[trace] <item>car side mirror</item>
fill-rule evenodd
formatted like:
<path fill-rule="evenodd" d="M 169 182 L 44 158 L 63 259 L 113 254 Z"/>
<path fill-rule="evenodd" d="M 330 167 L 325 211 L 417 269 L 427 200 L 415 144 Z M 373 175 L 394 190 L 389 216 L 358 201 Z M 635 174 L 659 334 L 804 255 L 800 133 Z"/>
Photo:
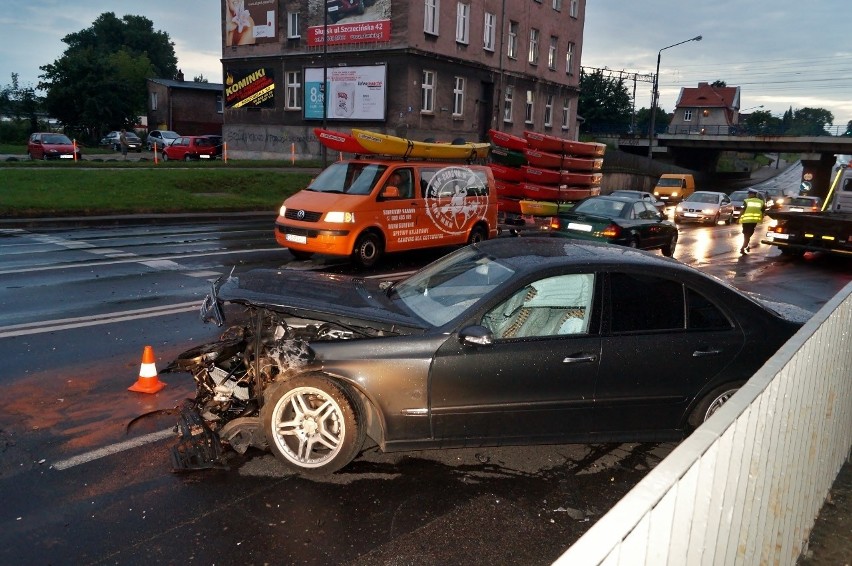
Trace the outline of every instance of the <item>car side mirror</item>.
<path fill-rule="evenodd" d="M 470 346 L 486 346 L 493 343 L 493 334 L 489 329 L 481 325 L 474 325 L 463 328 L 459 333 L 459 339 L 462 344 Z"/>

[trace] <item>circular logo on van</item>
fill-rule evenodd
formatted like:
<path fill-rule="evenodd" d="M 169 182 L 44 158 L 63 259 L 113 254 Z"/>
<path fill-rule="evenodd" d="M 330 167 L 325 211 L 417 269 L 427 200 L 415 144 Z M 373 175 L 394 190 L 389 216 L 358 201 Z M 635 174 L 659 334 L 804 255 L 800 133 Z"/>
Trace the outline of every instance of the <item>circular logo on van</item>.
<path fill-rule="evenodd" d="M 471 223 L 485 216 L 488 204 L 488 189 L 484 175 L 480 176 L 473 170 L 467 167 L 453 166 L 441 169 L 431 178 L 425 191 L 426 209 L 428 216 L 441 231 L 451 235 L 464 234 L 469 228 Z"/>

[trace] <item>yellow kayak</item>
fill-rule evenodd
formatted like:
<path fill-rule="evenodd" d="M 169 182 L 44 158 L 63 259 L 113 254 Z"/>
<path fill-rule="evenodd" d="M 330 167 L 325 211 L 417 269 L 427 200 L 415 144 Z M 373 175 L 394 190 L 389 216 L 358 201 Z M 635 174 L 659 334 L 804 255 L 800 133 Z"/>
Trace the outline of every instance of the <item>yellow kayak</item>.
<path fill-rule="evenodd" d="M 359 144 L 372 153 L 408 158 L 429 159 L 482 159 L 488 156 L 490 148 L 490 143 L 472 143 L 458 144 L 421 142 L 380 133 L 352 128 L 352 135 Z"/>
<path fill-rule="evenodd" d="M 560 202 L 523 199 L 519 201 L 522 215 L 543 216 L 552 216 L 562 212 L 566 212 L 574 206 L 575 202 Z"/>

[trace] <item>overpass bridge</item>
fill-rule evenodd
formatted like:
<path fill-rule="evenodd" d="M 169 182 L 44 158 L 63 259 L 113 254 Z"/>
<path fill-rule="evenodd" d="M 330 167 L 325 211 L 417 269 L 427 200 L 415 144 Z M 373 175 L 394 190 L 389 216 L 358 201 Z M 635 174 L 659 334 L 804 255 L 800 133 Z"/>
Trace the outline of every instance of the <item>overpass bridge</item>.
<path fill-rule="evenodd" d="M 832 169 L 836 161 L 835 154 L 852 154 L 852 135 L 830 136 L 804 136 L 737 134 L 734 128 L 725 126 L 714 131 L 711 126 L 694 131 L 682 131 L 682 125 L 657 135 L 652 148 L 654 159 L 671 162 L 677 166 L 707 173 L 715 171 L 721 152 L 799 154 L 803 165 L 803 180 L 809 181 L 813 187 L 812 194 L 824 197 L 828 191 Z M 611 139 L 618 149 L 629 153 L 648 155 L 648 137 L 617 136 Z"/>

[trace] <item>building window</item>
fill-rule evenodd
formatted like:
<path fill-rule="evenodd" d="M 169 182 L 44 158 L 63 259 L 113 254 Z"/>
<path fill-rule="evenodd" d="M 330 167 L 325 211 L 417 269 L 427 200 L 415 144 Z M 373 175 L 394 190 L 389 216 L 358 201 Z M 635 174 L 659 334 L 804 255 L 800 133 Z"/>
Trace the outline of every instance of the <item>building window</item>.
<path fill-rule="evenodd" d="M 493 52 L 495 48 L 496 26 L 496 15 L 493 13 L 486 12 L 484 22 L 484 49 Z"/>
<path fill-rule="evenodd" d="M 439 22 L 440 0 L 425 0 L 424 32 L 433 35 L 438 35 L 439 31 Z"/>
<path fill-rule="evenodd" d="M 691 109 L 688 109 L 684 110 L 684 115 L 683 119 L 687 122 L 692 120 L 692 111 Z"/>
<path fill-rule="evenodd" d="M 222 94 L 216 96 L 216 109 L 217 113 L 222 114 L 224 109 L 224 99 Z"/>
<path fill-rule="evenodd" d="M 464 103 L 464 95 L 465 79 L 462 77 L 455 77 L 455 81 L 453 93 L 453 117 L 459 117 L 463 115 Z"/>
<path fill-rule="evenodd" d="M 548 67 L 551 71 L 556 69 L 556 65 L 558 49 L 558 38 L 554 36 L 550 36 L 550 41 L 548 55 Z"/>
<path fill-rule="evenodd" d="M 470 5 L 465 3 L 457 3 L 456 42 L 465 44 L 469 44 L 470 12 Z"/>
<path fill-rule="evenodd" d="M 574 62 L 575 42 L 569 42 L 567 47 L 566 56 L 566 74 L 570 75 L 574 75 Z"/>
<path fill-rule="evenodd" d="M 551 93 L 546 96 L 546 101 L 544 111 L 544 127 L 552 127 L 553 105 L 554 97 Z"/>
<path fill-rule="evenodd" d="M 290 39 L 295 39 L 300 37 L 299 26 L 299 14 L 296 12 L 287 12 L 287 37 Z"/>
<path fill-rule="evenodd" d="M 570 17 L 574 18 L 578 18 L 579 6 L 579 0 L 570 0 L 569 13 Z"/>
<path fill-rule="evenodd" d="M 291 71 L 285 73 L 285 90 L 286 94 L 285 99 L 285 109 L 290 110 L 301 109 L 301 71 Z"/>
<path fill-rule="evenodd" d="M 157 110 L 158 108 L 158 97 L 156 92 L 151 92 L 150 100 L 150 104 L 151 110 Z"/>
<path fill-rule="evenodd" d="M 421 112 L 428 113 L 434 113 L 434 99 L 435 77 L 435 71 L 424 70 L 422 75 L 421 92 Z"/>
<path fill-rule="evenodd" d="M 534 96 L 533 91 L 528 90 L 526 93 L 525 112 L 525 124 L 532 124 L 534 115 Z"/>
<path fill-rule="evenodd" d="M 529 47 L 528 62 L 533 65 L 537 65 L 538 61 L 538 51 L 539 37 L 540 33 L 538 29 L 531 28 L 530 32 L 529 41 Z"/>
<path fill-rule="evenodd" d="M 514 21 L 510 21 L 508 36 L 508 40 L 507 55 L 509 58 L 516 59 L 517 57 L 517 52 L 518 48 L 517 43 L 518 39 L 519 23 Z"/>
<path fill-rule="evenodd" d="M 512 109 L 513 101 L 513 86 L 507 86 L 504 97 L 504 113 L 503 118 L 504 122 L 511 123 L 512 119 L 513 107 Z"/>
<path fill-rule="evenodd" d="M 566 97 L 563 102 L 562 115 L 562 123 L 561 130 L 569 130 L 570 124 L 570 99 Z"/>
<path fill-rule="evenodd" d="M 552 6 L 554 10 L 559 11 L 563 10 L 562 9 L 562 0 L 553 0 Z"/>

